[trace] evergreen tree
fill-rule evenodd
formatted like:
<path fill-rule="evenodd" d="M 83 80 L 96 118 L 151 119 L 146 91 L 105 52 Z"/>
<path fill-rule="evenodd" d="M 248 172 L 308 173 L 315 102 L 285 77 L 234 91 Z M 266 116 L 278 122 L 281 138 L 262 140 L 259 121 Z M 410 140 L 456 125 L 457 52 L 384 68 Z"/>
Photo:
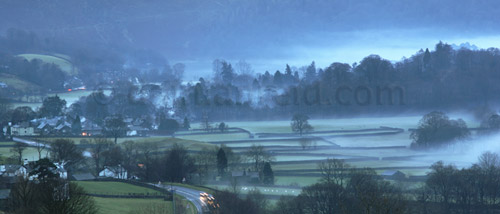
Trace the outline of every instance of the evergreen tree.
<path fill-rule="evenodd" d="M 264 184 L 269 184 L 273 185 L 274 183 L 274 175 L 273 171 L 269 162 L 266 162 L 263 169 L 262 174 L 262 180 Z"/>
<path fill-rule="evenodd" d="M 274 75 L 273 81 L 275 85 L 279 85 L 278 86 L 282 84 L 283 82 L 283 76 L 279 70 L 277 70 Z"/>
<path fill-rule="evenodd" d="M 224 61 L 222 63 L 222 70 L 221 75 L 223 83 L 228 84 L 230 84 L 233 80 L 234 76 L 234 72 L 232 67 L 231 64 Z"/>
<path fill-rule="evenodd" d="M 429 66 L 431 58 L 431 56 L 430 52 L 428 48 L 426 48 L 423 58 L 424 69 L 425 68 L 427 68 Z"/>
<path fill-rule="evenodd" d="M 285 75 L 290 76 L 292 76 L 292 71 L 289 65 L 287 64 L 286 63 Z"/>
<path fill-rule="evenodd" d="M 188 130 L 192 127 L 190 127 L 190 123 L 187 117 L 184 117 L 183 126 L 184 129 Z"/>
<path fill-rule="evenodd" d="M 218 174 L 221 176 L 223 176 L 227 167 L 228 162 L 227 159 L 225 152 L 222 148 L 220 148 L 217 153 L 217 164 Z"/>
<path fill-rule="evenodd" d="M 306 81 L 311 82 L 315 80 L 317 76 L 316 71 L 315 62 L 313 61 L 307 68 L 305 73 L 305 77 Z"/>
<path fill-rule="evenodd" d="M 80 134 L 82 129 L 81 120 L 79 116 L 77 115 L 71 126 L 72 132 L 74 135 L 78 135 Z"/>

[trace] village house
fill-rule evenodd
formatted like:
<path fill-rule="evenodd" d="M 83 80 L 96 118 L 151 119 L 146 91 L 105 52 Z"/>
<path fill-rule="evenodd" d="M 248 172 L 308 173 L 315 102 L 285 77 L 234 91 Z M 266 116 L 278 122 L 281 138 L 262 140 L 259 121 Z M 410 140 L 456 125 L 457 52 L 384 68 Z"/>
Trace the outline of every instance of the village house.
<path fill-rule="evenodd" d="M 54 129 L 54 130 L 57 135 L 62 136 L 68 135 L 72 135 L 71 130 L 71 124 L 67 123 L 69 122 L 64 122 L 60 124 Z"/>
<path fill-rule="evenodd" d="M 28 178 L 29 180 L 33 180 L 37 178 L 34 176 L 28 176 L 31 171 L 33 170 L 30 163 L 25 159 L 23 165 L 0 165 L 0 175 L 3 177 L 11 178 L 20 177 Z M 58 163 L 53 164 L 57 167 L 53 169 L 53 173 L 54 173 L 58 174 L 60 178 L 65 179 L 68 177 L 67 172 L 62 164 Z"/>
<path fill-rule="evenodd" d="M 81 131 L 82 131 L 81 135 L 84 136 L 88 136 L 101 135 L 102 133 L 102 128 L 98 125 L 94 123 L 89 120 L 83 120 L 82 118 L 82 127 Z"/>
<path fill-rule="evenodd" d="M 19 165 L 0 165 L 0 175 L 3 177 L 16 177 L 21 176 L 26 177 L 27 175 L 27 169 L 25 166 Z"/>
<path fill-rule="evenodd" d="M 99 177 L 105 177 L 119 179 L 127 179 L 127 170 L 126 170 L 122 167 L 119 165 L 114 167 L 105 166 L 103 170 L 99 172 Z"/>
<path fill-rule="evenodd" d="M 131 126 L 127 128 L 129 129 L 128 130 L 126 134 L 128 136 L 141 136 L 143 137 L 148 135 L 149 130 L 145 128 L 138 126 Z"/>
<path fill-rule="evenodd" d="M 11 126 L 11 130 L 10 135 L 13 136 L 32 136 L 36 135 L 34 127 L 30 126 L 29 123 L 22 123 L 20 124 L 19 124 Z"/>

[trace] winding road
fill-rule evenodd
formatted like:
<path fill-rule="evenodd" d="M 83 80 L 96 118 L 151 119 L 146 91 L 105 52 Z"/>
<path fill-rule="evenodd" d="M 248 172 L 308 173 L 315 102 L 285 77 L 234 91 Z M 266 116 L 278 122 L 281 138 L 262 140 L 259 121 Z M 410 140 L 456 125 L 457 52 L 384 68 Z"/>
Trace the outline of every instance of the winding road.
<path fill-rule="evenodd" d="M 160 188 L 166 189 L 170 191 L 173 189 L 175 192 L 177 194 L 184 197 L 195 205 L 198 214 L 203 214 L 206 209 L 207 211 L 206 203 L 200 199 L 200 193 L 205 193 L 205 192 L 193 189 L 172 185 L 153 184 L 156 186 Z"/>

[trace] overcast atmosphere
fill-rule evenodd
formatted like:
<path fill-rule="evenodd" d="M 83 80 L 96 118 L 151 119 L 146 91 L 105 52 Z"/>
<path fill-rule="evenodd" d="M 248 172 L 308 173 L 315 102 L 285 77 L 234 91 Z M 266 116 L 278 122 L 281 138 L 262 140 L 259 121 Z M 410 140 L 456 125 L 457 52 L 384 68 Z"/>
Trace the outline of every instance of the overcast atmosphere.
<path fill-rule="evenodd" d="M 500 1 L 488 0 L 205 0 L 54 0 L 48 1 L 0 0 L 0 213 L 61 214 L 321 214 L 500 213 L 500 37 Z"/>

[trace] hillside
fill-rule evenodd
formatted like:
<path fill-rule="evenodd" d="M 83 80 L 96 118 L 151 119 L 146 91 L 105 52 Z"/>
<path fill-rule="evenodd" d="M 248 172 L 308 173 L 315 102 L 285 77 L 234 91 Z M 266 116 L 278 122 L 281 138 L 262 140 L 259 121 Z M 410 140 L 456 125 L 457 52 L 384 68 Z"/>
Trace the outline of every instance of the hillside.
<path fill-rule="evenodd" d="M 170 0 L 166 1 L 155 0 L 149 1 L 88 0 L 73 2 L 60 0 L 35 2 L 29 1 L 5 0 L 0 7 L 0 32 L 21 26 L 26 30 L 33 31 L 42 37 L 70 40 L 81 45 L 103 44 L 121 46 L 130 46 L 161 51 L 180 56 L 216 55 L 220 53 L 243 53 L 249 50 L 260 52 L 271 50 L 277 45 L 296 44 L 321 39 L 328 40 L 329 34 L 372 29 L 445 29 L 450 33 L 457 32 L 470 34 L 498 32 L 500 25 L 498 19 L 500 12 L 500 1 L 448 0 L 437 1 L 431 0 L 416 1 L 370 0 L 351 1 L 347 0 L 321 0 L 317 1 L 291 0 L 269 1 L 265 0 L 251 1 L 232 0 L 200 1 L 191 0 L 181 1 Z M 38 14 L 32 11 L 43 11 Z"/>
<path fill-rule="evenodd" d="M 70 61 L 70 57 L 65 55 L 60 55 L 54 54 L 56 55 L 35 54 L 21 54 L 17 56 L 23 57 L 28 60 L 37 59 L 41 60 L 45 63 L 49 63 L 50 64 L 52 63 L 58 65 L 62 71 L 63 71 L 69 75 L 76 75 L 78 74 L 78 70 L 73 65 Z"/>

